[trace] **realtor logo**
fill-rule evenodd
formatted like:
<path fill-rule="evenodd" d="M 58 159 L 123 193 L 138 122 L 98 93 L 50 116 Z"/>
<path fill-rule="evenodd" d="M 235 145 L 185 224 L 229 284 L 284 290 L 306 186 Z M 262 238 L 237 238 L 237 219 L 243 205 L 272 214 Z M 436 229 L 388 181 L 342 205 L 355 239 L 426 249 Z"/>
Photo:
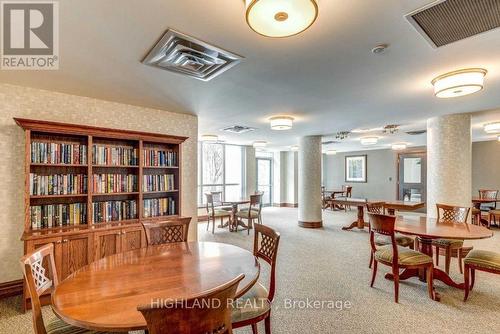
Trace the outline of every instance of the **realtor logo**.
<path fill-rule="evenodd" d="M 1 1 L 1 18 L 2 22 L 1 45 L 1 59 L 0 68 L 3 70 L 57 70 L 59 65 L 58 3 L 55 1 Z"/>

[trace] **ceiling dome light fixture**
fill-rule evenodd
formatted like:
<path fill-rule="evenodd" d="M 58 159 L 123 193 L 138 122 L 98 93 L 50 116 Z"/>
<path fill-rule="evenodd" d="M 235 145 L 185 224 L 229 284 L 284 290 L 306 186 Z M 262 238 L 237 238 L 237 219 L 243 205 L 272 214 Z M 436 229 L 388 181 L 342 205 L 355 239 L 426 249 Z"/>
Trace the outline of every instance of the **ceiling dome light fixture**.
<path fill-rule="evenodd" d="M 489 123 L 484 125 L 484 131 L 487 133 L 500 133 L 500 122 L 492 122 L 494 123 Z"/>
<path fill-rule="evenodd" d="M 407 148 L 407 144 L 405 143 L 396 143 L 391 145 L 392 150 L 405 150 Z"/>
<path fill-rule="evenodd" d="M 255 148 L 262 148 L 267 146 L 267 142 L 266 141 L 262 141 L 260 140 L 258 141 L 254 141 L 253 146 Z"/>
<path fill-rule="evenodd" d="M 200 137 L 200 140 L 204 142 L 217 142 L 218 140 L 218 136 L 216 135 L 209 134 L 205 134 Z"/>
<path fill-rule="evenodd" d="M 250 28 L 259 34 L 269 37 L 289 37 L 301 33 L 310 27 L 315 21 L 318 15 L 318 6 L 316 0 L 245 0 L 246 8 L 246 20 Z"/>
<path fill-rule="evenodd" d="M 436 97 L 443 98 L 449 98 L 463 96 L 475 93 L 483 89 L 484 85 L 484 78 L 487 73 L 486 69 L 478 68 L 472 68 L 470 69 L 464 69 L 447 73 L 439 76 L 432 80 L 432 83 L 434 87 L 434 93 Z"/>
<path fill-rule="evenodd" d="M 288 130 L 292 128 L 294 119 L 293 117 L 285 116 L 275 116 L 277 117 L 272 117 L 270 120 L 270 126 L 272 130 Z"/>
<path fill-rule="evenodd" d="M 378 140 L 378 137 L 364 137 L 360 138 L 361 145 L 373 145 L 377 144 Z"/>
<path fill-rule="evenodd" d="M 327 150 L 326 153 L 328 155 L 336 155 L 337 153 L 337 151 L 335 150 Z"/>

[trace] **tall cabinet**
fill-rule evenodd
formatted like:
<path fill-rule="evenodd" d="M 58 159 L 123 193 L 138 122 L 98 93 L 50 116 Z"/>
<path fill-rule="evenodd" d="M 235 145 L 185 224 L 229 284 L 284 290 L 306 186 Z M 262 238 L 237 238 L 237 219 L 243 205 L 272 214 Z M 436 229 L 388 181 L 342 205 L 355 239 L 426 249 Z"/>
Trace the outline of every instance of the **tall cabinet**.
<path fill-rule="evenodd" d="M 60 281 L 93 261 L 121 252 L 145 247 L 146 239 L 141 223 L 145 221 L 156 221 L 176 218 L 181 215 L 181 199 L 182 143 L 188 138 L 178 136 L 122 130 L 45 121 L 15 118 L 16 123 L 25 131 L 24 231 L 22 238 L 25 254 L 49 243 L 54 244 L 56 267 Z M 29 294 L 24 287 L 24 308 L 30 307 Z M 42 303 L 50 303 L 49 295 L 42 297 Z"/>

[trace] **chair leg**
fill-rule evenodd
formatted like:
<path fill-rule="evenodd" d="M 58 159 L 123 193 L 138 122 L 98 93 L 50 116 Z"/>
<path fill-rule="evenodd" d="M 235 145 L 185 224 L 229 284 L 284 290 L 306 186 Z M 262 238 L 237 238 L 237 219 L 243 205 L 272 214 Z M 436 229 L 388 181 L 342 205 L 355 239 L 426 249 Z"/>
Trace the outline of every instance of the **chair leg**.
<path fill-rule="evenodd" d="M 212 234 L 214 234 L 215 230 L 215 226 L 216 220 L 214 219 L 216 218 L 212 219 Z"/>
<path fill-rule="evenodd" d="M 265 319 L 265 334 L 271 334 L 271 327 L 270 318 L 270 314 L 268 314 L 268 315 Z"/>
<path fill-rule="evenodd" d="M 207 218 L 207 226 L 206 231 L 210 230 L 209 229 L 210 222 L 210 218 L 208 216 Z"/>
<path fill-rule="evenodd" d="M 462 248 L 461 248 L 457 250 L 458 254 L 458 260 L 459 270 L 462 275 L 463 273 L 462 261 L 463 257 Z"/>
<path fill-rule="evenodd" d="M 464 286 L 465 284 L 464 293 L 464 303 L 467 299 L 469 294 L 470 284 L 469 279 L 470 281 L 470 269 L 468 265 L 466 263 L 465 266 L 464 271 L 465 269 L 464 276 Z"/>
<path fill-rule="evenodd" d="M 448 275 L 449 273 L 450 266 L 451 260 L 451 247 L 446 247 L 445 252 L 446 250 L 445 261 L 445 271 Z"/>
<path fill-rule="evenodd" d="M 370 287 L 374 287 L 373 286 L 376 278 L 378 262 L 375 259 L 373 262 L 373 266 L 372 277 Z"/>
<path fill-rule="evenodd" d="M 439 257 L 440 249 L 437 245 L 435 248 L 435 258 L 436 266 L 439 266 Z"/>
<path fill-rule="evenodd" d="M 434 296 L 433 277 L 433 267 L 432 265 L 427 268 L 427 281 L 429 297 L 433 300 L 434 300 Z"/>
<path fill-rule="evenodd" d="M 372 268 L 373 260 L 374 260 L 374 256 L 372 251 L 370 251 L 370 257 L 369 268 Z"/>
<path fill-rule="evenodd" d="M 251 325 L 252 329 L 252 333 L 254 334 L 258 334 L 257 325 L 256 323 L 252 323 Z"/>
<path fill-rule="evenodd" d="M 248 221 L 247 232 L 248 236 L 249 235 L 251 227 L 252 227 L 253 221 L 254 220 L 250 219 Z"/>
<path fill-rule="evenodd" d="M 471 280 L 470 286 L 470 290 L 472 290 L 474 286 L 475 280 L 475 270 L 474 268 L 470 268 Z"/>
<path fill-rule="evenodd" d="M 398 303 L 399 295 L 399 272 L 398 268 L 393 268 L 393 276 L 394 284 L 395 302 Z"/>

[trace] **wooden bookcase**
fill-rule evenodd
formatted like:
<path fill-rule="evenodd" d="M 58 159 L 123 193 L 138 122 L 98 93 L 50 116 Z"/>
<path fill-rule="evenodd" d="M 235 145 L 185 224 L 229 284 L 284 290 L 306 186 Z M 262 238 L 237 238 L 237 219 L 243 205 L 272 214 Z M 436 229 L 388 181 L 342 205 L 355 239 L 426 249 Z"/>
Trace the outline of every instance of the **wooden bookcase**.
<path fill-rule="evenodd" d="M 131 131 L 36 120 L 14 118 L 16 122 L 25 132 L 24 232 L 21 239 L 26 253 L 46 244 L 53 243 L 55 247 L 55 257 L 59 280 L 63 279 L 83 266 L 101 258 L 120 252 L 145 247 L 145 236 L 141 223 L 145 221 L 155 221 L 175 218 L 181 216 L 181 180 L 182 166 L 181 147 L 186 137 Z M 36 174 L 39 182 L 40 178 L 57 175 L 68 179 L 77 175 L 82 179 L 86 176 L 86 185 L 78 184 L 81 191 L 73 190 L 69 193 L 59 186 L 56 194 L 52 185 L 50 192 L 31 194 L 31 174 Z M 94 204 L 101 202 L 111 202 L 115 203 L 126 201 L 130 208 L 135 201 L 135 216 L 120 215 L 122 219 L 118 220 L 118 210 L 114 211 L 114 220 L 101 222 L 105 215 L 94 216 Z M 109 187 L 102 192 L 94 191 L 94 175 L 106 175 L 108 174 L 135 179 L 135 187 L 119 191 L 118 187 L 113 189 Z M 31 146 L 38 157 L 43 157 L 37 143 L 73 145 L 62 158 L 72 155 L 76 159 L 60 161 L 53 155 L 46 160 L 33 159 Z M 96 161 L 96 157 L 103 151 L 94 153 L 94 146 L 111 151 L 130 150 L 136 154 L 134 159 L 119 159 L 103 161 Z M 41 218 L 41 207 L 61 204 L 67 205 L 80 203 L 79 215 L 70 210 L 68 206 L 58 211 L 62 215 L 52 214 L 53 220 Z M 147 214 L 151 211 L 145 204 L 169 197 L 170 210 L 153 217 Z M 167 177 L 171 178 L 169 188 L 151 188 L 147 191 L 144 183 L 145 177 L 158 178 Z M 159 157 L 151 163 L 150 150 L 167 152 L 173 160 L 168 164 L 159 164 Z M 67 219 L 68 215 L 79 218 L 61 226 L 61 216 Z M 24 297 L 24 308 L 31 307 L 25 286 Z M 46 295 L 41 301 L 48 304 L 50 299 Z M 41 226 L 31 223 L 35 216 Z M 32 212 L 32 207 L 36 207 L 39 211 Z M 59 185 L 68 185 L 61 181 Z M 85 153 L 81 147 L 86 146 Z"/>

